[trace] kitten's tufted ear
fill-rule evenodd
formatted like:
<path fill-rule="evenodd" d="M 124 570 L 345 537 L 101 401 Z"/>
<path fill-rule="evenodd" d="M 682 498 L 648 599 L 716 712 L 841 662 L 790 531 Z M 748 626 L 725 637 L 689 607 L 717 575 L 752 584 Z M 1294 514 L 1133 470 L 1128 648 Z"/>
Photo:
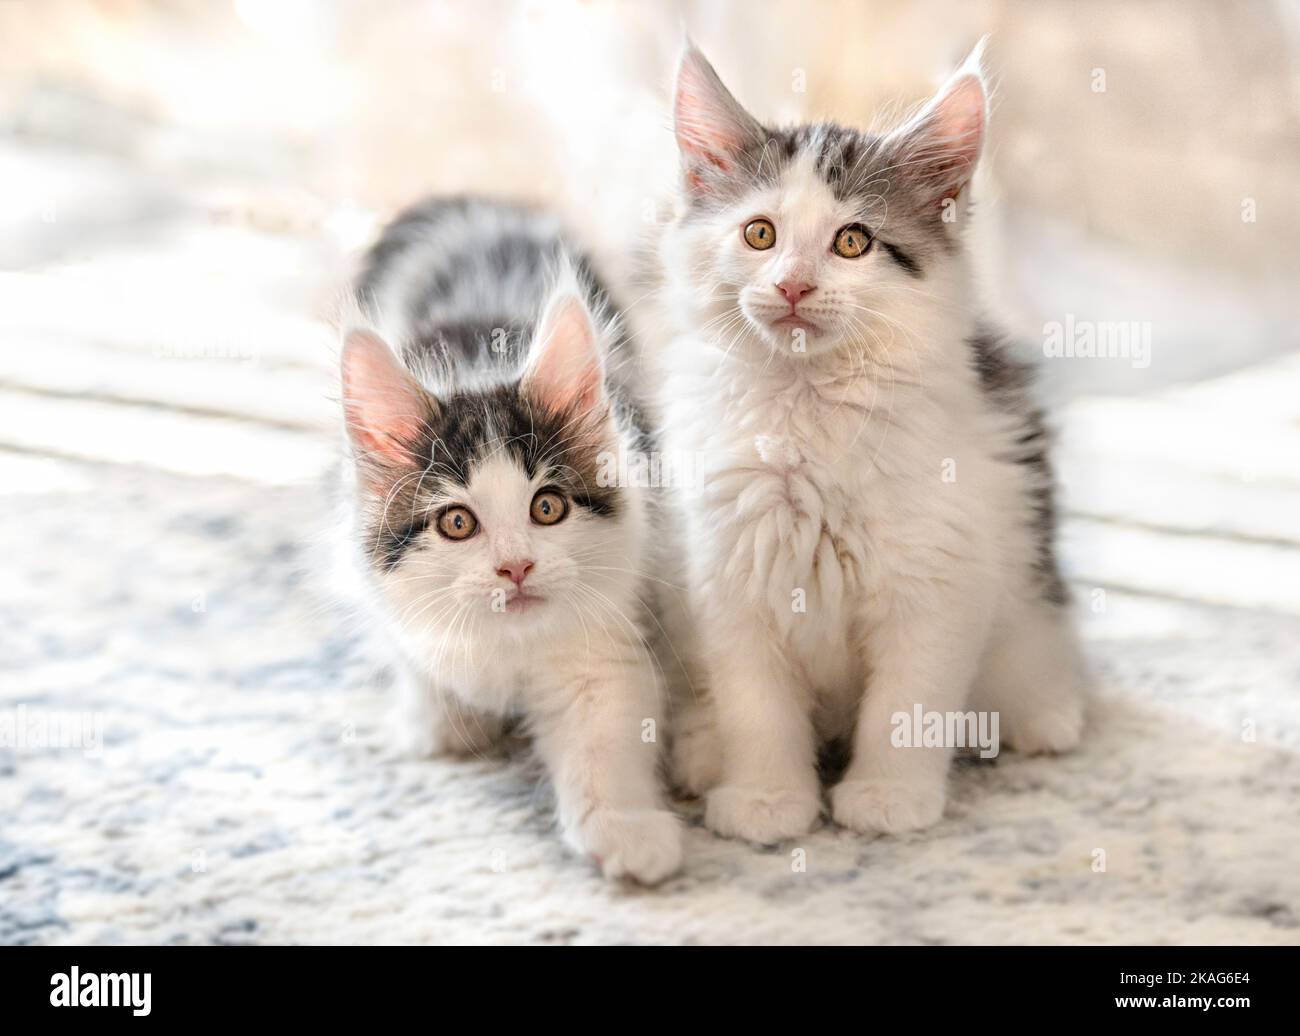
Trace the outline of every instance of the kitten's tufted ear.
<path fill-rule="evenodd" d="M 678 68 L 674 105 L 674 128 L 683 163 L 684 186 L 692 194 L 707 193 L 712 181 L 729 176 L 735 171 L 737 160 L 746 148 L 762 141 L 764 135 L 760 125 L 732 96 L 702 53 L 688 40 Z"/>
<path fill-rule="evenodd" d="M 592 412 L 604 402 L 603 372 L 595 328 L 590 312 L 579 295 L 567 288 L 556 293 L 548 303 L 541 319 L 528 357 L 523 383 L 526 392 L 549 409 L 561 412 L 571 410 L 581 413 Z"/>
<path fill-rule="evenodd" d="M 925 190 L 933 192 L 936 205 L 943 205 L 947 199 L 956 199 L 970 181 L 981 153 L 988 116 L 987 94 L 982 68 L 982 59 L 985 40 L 982 39 L 959 69 L 946 82 L 918 116 L 889 136 L 890 141 L 905 149 L 908 168 L 923 178 Z"/>
<path fill-rule="evenodd" d="M 424 425 L 437 416 L 437 404 L 431 395 L 419 385 L 379 336 L 370 330 L 354 329 L 346 335 L 342 356 L 342 391 L 347 431 L 360 460 L 374 462 L 384 467 L 416 467 L 422 462 L 413 452 Z"/>

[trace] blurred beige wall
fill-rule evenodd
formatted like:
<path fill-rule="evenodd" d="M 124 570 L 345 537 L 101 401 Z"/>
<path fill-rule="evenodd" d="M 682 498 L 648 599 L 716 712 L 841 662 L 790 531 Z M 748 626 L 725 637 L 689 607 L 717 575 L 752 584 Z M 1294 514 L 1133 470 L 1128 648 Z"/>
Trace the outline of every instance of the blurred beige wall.
<path fill-rule="evenodd" d="M 554 201 L 583 219 L 604 253 L 617 256 L 637 224 L 663 215 L 655 205 L 672 179 L 675 163 L 665 101 L 684 24 L 746 103 L 765 119 L 831 118 L 880 126 L 922 100 L 986 31 L 995 105 L 982 188 L 992 214 L 988 248 L 997 272 L 1020 261 L 1022 228 L 1058 227 L 1061 241 L 1095 240 L 1139 269 L 1166 269 L 1237 284 L 1275 306 L 1288 305 L 1300 267 L 1300 213 L 1291 186 L 1300 176 L 1300 12 L 1286 0 L 1072 3 L 1065 0 L 686 0 L 638 3 L 627 0 L 396 0 L 384 3 L 292 0 L 36 0 L 0 4 L 0 129 L 14 140 L 118 155 L 269 225 L 311 223 L 347 205 L 382 214 L 423 193 L 472 189 Z M 1074 253 L 1070 278 L 1099 276 L 1112 260 L 1085 258 L 1072 244 L 1039 246 Z M 1157 287 L 1172 308 L 1187 290 L 1177 281 Z"/>

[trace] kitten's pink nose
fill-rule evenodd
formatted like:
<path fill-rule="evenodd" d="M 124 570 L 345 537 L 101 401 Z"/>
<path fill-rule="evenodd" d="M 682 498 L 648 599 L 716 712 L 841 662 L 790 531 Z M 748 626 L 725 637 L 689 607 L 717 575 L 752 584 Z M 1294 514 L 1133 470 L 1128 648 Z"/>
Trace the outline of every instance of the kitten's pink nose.
<path fill-rule="evenodd" d="M 800 282 L 790 281 L 783 281 L 776 284 L 777 289 L 793 307 L 805 296 L 814 291 L 816 286 Z"/>
<path fill-rule="evenodd" d="M 533 567 L 533 562 L 529 560 L 503 562 L 497 570 L 497 574 L 511 579 L 516 585 L 521 587 L 528 573 Z"/>

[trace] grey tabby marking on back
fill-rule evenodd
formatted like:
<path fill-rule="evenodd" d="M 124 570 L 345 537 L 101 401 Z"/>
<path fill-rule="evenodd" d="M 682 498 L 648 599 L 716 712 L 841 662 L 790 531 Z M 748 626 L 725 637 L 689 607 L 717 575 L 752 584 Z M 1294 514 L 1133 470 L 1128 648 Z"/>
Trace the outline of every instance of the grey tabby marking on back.
<path fill-rule="evenodd" d="M 565 239 L 559 220 L 548 212 L 512 204 L 465 196 L 429 199 L 404 211 L 386 229 L 369 252 L 357 281 L 358 302 L 393 342 L 401 342 L 403 359 L 430 375 L 465 374 L 517 367 L 560 263 L 567 259 L 588 289 L 586 301 L 597 316 L 612 316 L 611 301 L 583 254 Z"/>

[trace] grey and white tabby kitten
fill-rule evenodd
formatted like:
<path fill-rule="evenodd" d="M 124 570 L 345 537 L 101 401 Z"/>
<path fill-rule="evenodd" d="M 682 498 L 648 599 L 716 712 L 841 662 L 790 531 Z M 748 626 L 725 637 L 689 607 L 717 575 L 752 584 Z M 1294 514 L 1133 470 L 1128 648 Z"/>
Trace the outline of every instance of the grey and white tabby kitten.
<path fill-rule="evenodd" d="M 598 861 L 606 875 L 656 883 L 680 867 L 679 822 L 662 804 L 654 729 L 661 720 L 661 682 L 650 650 L 654 534 L 647 498 L 635 488 L 600 484 L 602 456 L 647 447 L 636 408 L 615 374 L 625 344 L 609 298 L 547 213 L 476 199 L 430 201 L 399 216 L 369 253 L 356 289 L 360 323 L 347 332 L 342 355 L 343 400 L 350 457 L 346 475 L 352 540 L 374 614 L 392 635 L 408 706 L 404 731 L 425 754 L 478 752 L 499 737 L 506 717 L 522 717 L 554 783 L 560 823 L 568 844 Z"/>
<path fill-rule="evenodd" d="M 805 833 L 823 811 L 816 757 L 820 743 L 850 741 L 851 762 L 828 798 L 836 822 L 862 832 L 900 832 L 932 825 L 943 815 L 951 748 L 898 743 L 896 716 L 974 710 L 997 711 L 1004 740 L 1026 752 L 1066 750 L 1081 736 L 1084 689 L 1064 588 L 1053 557 L 1053 496 L 1044 429 L 1028 394 L 1028 374 L 982 326 L 963 234 L 970 215 L 968 186 L 983 144 L 988 104 L 976 54 L 913 120 L 882 136 L 825 123 L 782 129 L 761 124 L 740 106 L 699 51 L 688 46 L 676 80 L 675 129 L 683 167 L 678 213 L 660 243 L 667 319 L 676 326 L 660 350 L 663 445 L 668 453 L 703 457 L 697 492 L 679 497 L 694 628 L 709 701 L 684 708 L 674 752 L 679 782 L 708 794 L 706 822 L 716 832 L 765 844 Z"/>

